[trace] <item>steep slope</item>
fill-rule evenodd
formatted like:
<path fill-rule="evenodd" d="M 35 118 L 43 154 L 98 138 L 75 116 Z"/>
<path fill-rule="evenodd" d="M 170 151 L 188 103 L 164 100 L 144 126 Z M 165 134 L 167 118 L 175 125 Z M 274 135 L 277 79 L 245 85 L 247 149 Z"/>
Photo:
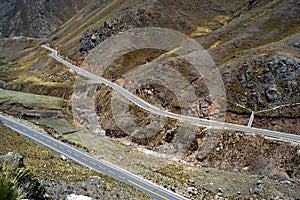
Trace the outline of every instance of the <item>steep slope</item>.
<path fill-rule="evenodd" d="M 247 0 L 240 1 L 232 0 L 228 2 L 214 1 L 183 1 L 179 0 L 173 1 L 168 0 L 160 1 L 142 1 L 138 0 L 130 1 L 126 1 L 116 0 L 107 2 L 102 0 L 94 2 L 79 12 L 73 19 L 68 22 L 56 33 L 52 37 L 57 40 L 50 43 L 54 46 L 62 46 L 61 53 L 68 55 L 72 55 L 72 59 L 78 59 L 78 50 L 85 54 L 86 53 L 106 38 L 121 31 L 129 29 L 133 27 L 147 27 L 151 26 L 158 27 L 163 27 L 178 30 L 188 34 L 194 31 L 195 27 L 205 23 L 206 21 L 210 21 L 214 18 L 218 16 L 227 20 L 241 7 L 246 4 Z M 93 35 L 100 39 L 96 41 L 91 41 Z"/>
<path fill-rule="evenodd" d="M 267 110 L 279 106 L 280 110 L 277 110 L 277 121 L 272 123 L 279 124 L 274 129 L 298 133 L 292 124 L 299 124 L 298 114 L 291 114 L 296 107 L 288 105 L 299 102 L 299 45 L 297 41 L 299 37 L 299 2 L 295 0 L 251 1 L 237 1 L 233 0 L 229 2 L 213 1 L 143 1 L 99 0 L 92 2 L 78 13 L 50 37 L 50 45 L 58 48 L 60 54 L 65 56 L 79 66 L 88 53 L 98 44 L 110 36 L 133 27 L 155 26 L 169 28 L 181 31 L 193 37 L 208 50 L 214 60 L 220 68 L 227 91 L 228 105 L 228 121 L 245 124 L 251 110 L 255 111 L 260 118 L 255 118 L 254 124 L 260 127 L 274 128 L 269 117 L 275 116 Z M 36 47 L 29 46 L 30 48 L 10 57 L 4 56 L 2 63 L 2 79 L 5 83 L 7 89 L 30 91 L 37 93 L 68 97 L 71 93 L 74 77 L 68 70 L 45 56 L 47 52 Z M 158 54 L 144 51 L 132 56 L 121 58 L 123 68 L 117 69 L 117 73 L 107 73 L 107 78 L 114 79 L 121 77 L 123 73 L 148 59 L 154 59 Z M 105 105 L 110 97 L 106 96 L 100 100 L 99 105 Z M 187 68 L 186 63 L 180 63 L 176 68 Z M 205 89 L 197 91 L 199 94 L 206 95 Z M 200 88 L 201 82 L 199 78 L 196 87 Z M 164 104 L 165 100 L 158 101 L 159 104 Z M 11 69 L 17 73 L 11 74 Z M 187 75 L 187 80 L 193 80 Z M 278 117 L 284 119 L 282 123 Z M 100 110 L 107 109 L 103 106 Z M 293 117 L 292 121 L 288 120 Z"/>
<path fill-rule="evenodd" d="M 58 53 L 68 56 L 74 61 L 82 61 L 87 52 L 97 44 L 93 42 L 92 37 L 97 31 L 103 30 L 104 34 L 101 37 L 101 41 L 118 32 L 132 27 L 149 26 L 157 26 L 173 28 L 188 33 L 193 32 L 196 25 L 203 24 L 217 16 L 232 15 L 248 1 L 243 1 L 231 0 L 229 4 L 218 1 L 205 1 L 201 4 L 196 1 L 190 1 L 186 2 L 180 1 L 142 1 L 138 0 L 132 1 L 123 1 L 117 0 L 113 1 L 103 0 L 98 0 L 91 3 L 79 12 L 62 26 L 55 34 L 51 36 L 49 41 L 51 46 L 59 47 L 60 52 Z M 70 84 L 65 82 L 73 80 L 67 70 L 52 60 L 46 57 L 48 52 L 39 48 L 39 45 L 44 41 L 35 41 L 23 39 L 17 39 L 13 41 L 4 40 L 2 48 L 4 48 L 3 56 L 1 62 L 1 79 L 7 89 L 19 90 L 43 94 L 48 94 L 58 96 L 69 96 L 68 89 L 71 92 Z M 109 22 L 113 19 L 119 19 L 118 25 L 113 29 L 105 27 L 104 22 Z M 8 46 L 15 46 L 24 50 L 18 51 L 8 51 Z M 177 17 L 172 17 L 175 12 Z M 60 12 L 63 7 L 59 7 Z M 35 42 L 37 46 L 32 45 Z M 219 9 L 212 9 L 215 7 Z"/>
<path fill-rule="evenodd" d="M 300 6 L 299 1 L 293 0 L 287 0 L 265 1 L 256 1 L 256 2 L 237 13 L 237 17 L 227 25 L 204 36 L 198 38 L 199 42 L 205 46 L 218 64 L 223 75 L 223 79 L 227 89 L 227 98 L 235 104 L 228 105 L 230 110 L 239 113 L 246 113 L 242 107 L 246 107 L 250 111 L 254 111 L 257 117 L 254 121 L 254 126 L 299 134 L 298 128 L 300 123 L 299 118 L 299 103 L 300 73 L 299 69 L 300 63 L 300 50 L 299 46 L 300 32 Z M 230 121 L 242 123 L 241 116 L 228 112 Z"/>
<path fill-rule="evenodd" d="M 227 1 L 211 0 L 194 1 L 168 0 L 157 1 L 125 0 L 99 0 L 92 2 L 60 27 L 48 40 L 50 46 L 55 47 L 64 58 L 79 66 L 84 62 L 86 56 L 100 43 L 111 36 L 134 27 L 163 27 L 178 30 L 194 38 L 210 53 L 220 70 L 226 88 L 228 104 L 226 121 L 246 125 L 251 111 L 255 112 L 254 126 L 299 134 L 299 106 L 293 105 L 300 102 L 299 95 L 300 82 L 299 78 L 300 48 L 299 40 L 300 32 L 300 8 L 298 0 L 245 0 L 241 1 L 233 0 Z M 80 98 L 91 96 L 96 92 L 95 105 L 91 103 L 80 118 L 80 124 L 92 128 L 88 122 L 90 115 L 88 109 L 96 109 L 101 127 L 105 130 L 106 136 L 132 142 L 134 147 L 137 143 L 148 148 L 172 157 L 181 146 L 185 150 L 179 153 L 180 159 L 188 161 L 196 165 L 216 167 L 227 170 L 239 171 L 271 177 L 277 180 L 299 182 L 299 146 L 278 142 L 269 142 L 262 138 L 223 131 L 212 132 L 221 135 L 217 144 L 212 144 L 212 151 L 203 156 L 202 148 L 206 136 L 213 136 L 209 131 L 188 125 L 179 132 L 180 123 L 169 119 L 162 129 L 154 133 L 146 132 L 144 140 L 123 132 L 117 125 L 111 109 L 112 90 L 102 85 L 87 91 L 83 86 Z M 3 88 L 63 97 L 69 99 L 73 92 L 74 74 L 64 66 L 47 57 L 48 52 L 26 40 L 18 43 L 20 51 L 16 54 L 0 54 L 3 58 L 1 62 L 0 72 Z M 117 59 L 104 74 L 106 78 L 121 83 L 123 74 L 141 64 L 152 61 L 165 52 L 146 49 L 129 53 Z M 173 94 L 164 87 L 153 84 L 136 89 L 136 95 L 173 112 L 180 112 L 180 107 Z M 181 72 L 195 87 L 200 100 L 206 101 L 206 88 L 200 77 L 193 77 L 189 74 L 191 67 L 187 62 L 172 62 L 174 55 L 170 55 L 170 62 L 165 62 Z M 147 126 L 151 121 L 149 114 L 130 104 L 129 109 L 138 127 Z M 185 140 L 175 141 L 179 133 L 189 139 L 190 131 L 197 131 L 192 143 L 184 144 Z M 9 46 L 11 42 L 5 42 L 3 46 Z M 129 122 L 123 119 L 124 125 Z"/>
<path fill-rule="evenodd" d="M 55 0 L 51 1 L 47 0 L 26 0 L 0 0 L 0 19 L 1 23 L 0 28 L 0 37 L 24 36 L 27 37 L 46 37 L 48 36 L 61 25 L 86 5 L 87 5 L 90 0 Z"/>

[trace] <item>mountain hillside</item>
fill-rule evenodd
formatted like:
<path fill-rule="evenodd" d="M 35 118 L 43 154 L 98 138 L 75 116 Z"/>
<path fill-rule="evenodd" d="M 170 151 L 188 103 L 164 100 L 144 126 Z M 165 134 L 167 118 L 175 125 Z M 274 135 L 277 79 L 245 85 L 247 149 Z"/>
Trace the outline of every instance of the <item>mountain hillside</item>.
<path fill-rule="evenodd" d="M 240 1 L 232 0 L 228 2 L 216 1 L 171 1 L 167 0 L 159 1 L 143 1 L 99 0 L 92 2 L 81 10 L 73 17 L 59 28 L 49 39 L 50 46 L 58 48 L 59 54 L 65 57 L 75 64 L 80 65 L 91 50 L 107 38 L 117 33 L 135 27 L 163 27 L 178 30 L 194 38 L 206 48 L 220 69 L 226 89 L 228 102 L 227 121 L 246 125 L 251 110 L 257 113 L 254 123 L 257 127 L 268 128 L 288 132 L 297 133 L 295 124 L 299 125 L 298 112 L 292 112 L 300 108 L 293 105 L 299 101 L 299 50 L 300 8 L 298 0 L 278 0 Z M 6 53 L 7 49 L 3 52 L 4 56 L 1 62 L 2 78 L 2 84 L 7 89 L 30 91 L 40 94 L 48 94 L 68 98 L 72 92 L 72 84 L 75 80 L 73 75 L 63 66 L 46 57 L 47 51 L 33 45 L 32 41 L 21 45 L 22 51 Z M 129 69 L 134 68 L 136 64 L 156 58 L 158 53 L 141 51 L 135 56 L 128 56 L 120 59 L 124 63 L 119 63 L 122 67 L 111 74 L 112 70 L 106 72 L 106 78 L 113 80 L 121 77 Z M 202 78 L 198 78 L 194 83 L 198 93 L 204 98 L 206 93 L 206 87 L 200 87 Z M 168 100 L 153 96 L 155 102 L 162 105 Z M 99 105 L 105 105 L 110 96 L 100 99 Z M 186 63 L 177 63 L 177 68 L 187 68 Z M 277 107 L 275 120 L 270 109 Z M 187 80 L 193 80 L 193 77 L 189 77 L 188 70 L 184 73 Z M 168 109 L 175 111 L 172 105 L 176 105 L 175 101 Z M 7 46 L 16 42 L 6 41 Z M 100 110 L 107 109 L 103 106 Z M 15 73 L 9 73 L 13 69 Z"/>
<path fill-rule="evenodd" d="M 10 37 L 17 36 L 32 37 L 36 38 L 41 37 L 46 37 L 48 36 L 61 25 L 65 22 L 85 6 L 90 0 L 25 0 L 0 0 L 0 37 Z"/>
<path fill-rule="evenodd" d="M 177 30 L 187 34 L 190 34 L 195 31 L 196 27 L 215 21 L 220 21 L 221 26 L 228 23 L 236 12 L 241 8 L 247 4 L 247 0 L 237 1 L 239 0 L 231 0 L 224 2 L 215 0 L 211 1 L 206 0 L 200 1 L 186 1 L 178 0 L 172 1 L 168 0 L 156 1 L 157 0 L 147 1 L 136 0 L 130 1 L 117 0 L 111 1 L 98 1 L 93 2 L 88 6 L 82 10 L 71 20 L 52 36 L 55 40 L 50 44 L 58 47 L 62 46 L 61 53 L 68 55 L 73 55 L 72 59 L 78 59 L 75 55 L 88 53 L 92 48 L 108 37 L 121 31 L 127 30 L 134 27 L 162 27 Z M 98 38 L 96 41 L 92 41 L 92 36 Z"/>
<path fill-rule="evenodd" d="M 101 56 L 98 63 L 88 63 L 88 56 L 97 50 L 97 46 L 110 37 L 132 28 L 147 27 L 162 27 L 178 31 L 194 39 L 207 50 L 219 69 L 225 87 L 227 107 L 225 112 L 221 112 L 219 108 L 220 103 L 210 98 L 204 79 L 187 60 L 179 58 L 174 52 L 154 49 L 142 49 L 130 52 L 117 58 L 103 73 L 104 77 L 120 85 L 146 101 L 168 111 L 212 120 L 224 114 L 226 122 L 247 125 L 251 112 L 254 113 L 253 127 L 285 132 L 299 135 L 300 119 L 300 0 L 230 0 L 226 1 L 214 0 L 129 0 L 61 1 L 32 1 L 33 9 L 29 12 L 30 20 L 25 17 L 28 7 L 23 1 L 0 1 L 2 17 L 1 33 L 3 37 L 19 36 L 38 37 L 48 37 L 43 39 L 19 37 L 0 39 L 0 88 L 44 95 L 61 97 L 67 101 L 64 110 L 64 116 L 76 126 L 97 134 L 90 137 L 108 139 L 127 147 L 134 151 L 141 151 L 197 166 L 215 168 L 275 179 L 279 185 L 292 189 L 278 192 L 278 196 L 264 196 L 264 192 L 269 192 L 260 181 L 244 191 L 235 190 L 236 198 L 255 199 L 282 199 L 287 199 L 294 186 L 300 183 L 299 158 L 300 154 L 299 145 L 276 141 L 235 131 L 217 130 L 182 123 L 177 120 L 161 118 L 115 97 L 112 89 L 102 84 L 98 84 L 81 79 L 69 68 L 47 56 L 50 52 L 39 46 L 46 43 L 51 47 L 57 49 L 59 56 L 80 67 L 86 69 L 93 64 L 101 69 Z M 149 83 L 153 73 L 145 68 L 131 79 L 142 80 L 135 85 L 135 80 L 127 80 L 125 74 L 149 63 L 159 63 L 157 75 L 162 75 L 159 66 L 167 66 L 179 72 L 181 76 L 171 76 L 172 85 L 180 86 L 182 76 L 195 91 L 196 99 L 187 98 L 187 103 L 182 105 L 168 84 Z M 18 104 L 5 101 L 3 105 L 11 110 L 18 108 Z M 125 102 L 129 109 L 117 112 L 112 110 Z M 194 185 L 188 178 L 178 175 L 183 184 Z M 170 176 L 178 176 L 167 168 L 162 172 Z M 212 182 L 204 183 L 200 181 L 196 184 L 210 187 Z M 198 176 L 205 178 L 207 174 L 212 173 L 210 169 Z M 188 189 L 190 194 L 198 197 L 195 191 Z M 103 146 L 96 144 L 94 148 L 103 150 Z M 222 194 L 223 187 L 213 191 Z M 179 87 L 181 93 L 185 92 L 185 87 Z M 121 156 L 115 158 L 124 163 Z M 232 179 L 235 186 L 240 184 Z M 108 46 L 103 51 L 112 49 Z M 127 132 L 119 126 L 126 127 Z M 227 183 L 229 179 L 220 183 Z M 79 5 L 80 9 L 73 5 Z"/>
<path fill-rule="evenodd" d="M 215 1 L 143 1 L 138 0 L 128 1 L 115 0 L 113 1 L 100 0 L 92 2 L 81 10 L 70 20 L 61 26 L 49 39 L 50 46 L 58 48 L 60 54 L 68 58 L 71 62 L 80 65 L 85 58 L 92 49 L 107 38 L 119 32 L 135 27 L 147 27 L 151 26 L 162 27 L 178 30 L 194 38 L 207 49 L 212 57 L 219 67 L 227 90 L 228 108 L 228 121 L 245 124 L 251 110 L 257 112 L 259 121 L 254 121 L 259 127 L 272 127 L 270 123 L 265 123 L 271 115 L 268 110 L 278 106 L 282 110 L 277 110 L 277 117 L 283 117 L 283 122 L 278 121 L 273 123 L 281 123 L 275 128 L 281 131 L 300 122 L 296 119 L 290 119 L 292 110 L 299 108 L 289 105 L 299 102 L 299 56 L 300 6 L 297 0 L 250 1 L 246 0 L 242 1 L 230 0 L 229 2 Z M 45 56 L 48 53 L 37 46 L 33 47 L 31 41 L 19 47 L 25 49 L 16 54 L 3 52 L 4 56 L 1 62 L 2 77 L 7 89 L 28 91 L 34 88 L 44 88 L 32 91 L 44 94 L 48 91 L 51 95 L 60 96 L 68 96 L 71 92 L 67 92 L 74 79 L 70 73 L 63 67 Z M 119 74 L 107 74 L 107 78 L 113 79 L 121 77 L 126 70 L 134 67 L 134 63 L 142 62 L 145 57 L 151 57 L 150 52 L 140 52 L 140 58 L 130 56 L 123 61 L 123 68 L 117 70 Z M 7 75 L 7 68 L 13 69 L 16 73 Z M 205 89 L 197 91 L 201 94 L 205 94 Z M 295 133 L 295 129 L 288 128 L 288 131 Z M 58 5 L 53 2 L 44 5 Z M 14 42 L 6 41 L 7 46 Z M 52 91 L 53 87 L 61 89 Z M 236 114 L 245 119 L 237 118 Z M 56 75 L 52 76 L 54 69 Z M 192 79 L 186 75 L 187 80 Z M 292 117 L 298 117 L 295 113 Z M 155 54 L 151 55 L 155 59 Z"/>

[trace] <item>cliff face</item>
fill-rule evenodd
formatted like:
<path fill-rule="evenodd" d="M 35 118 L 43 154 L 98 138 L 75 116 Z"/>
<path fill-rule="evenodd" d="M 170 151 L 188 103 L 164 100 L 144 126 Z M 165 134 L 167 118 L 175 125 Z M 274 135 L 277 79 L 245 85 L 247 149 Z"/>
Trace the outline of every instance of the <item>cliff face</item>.
<path fill-rule="evenodd" d="M 1 0 L 0 3 L 0 37 L 24 36 L 27 37 L 44 37 L 48 36 L 61 25 L 86 5 L 90 0 L 73 0 L 69 1 L 65 0 L 56 0 L 52 1 L 46 0 Z"/>

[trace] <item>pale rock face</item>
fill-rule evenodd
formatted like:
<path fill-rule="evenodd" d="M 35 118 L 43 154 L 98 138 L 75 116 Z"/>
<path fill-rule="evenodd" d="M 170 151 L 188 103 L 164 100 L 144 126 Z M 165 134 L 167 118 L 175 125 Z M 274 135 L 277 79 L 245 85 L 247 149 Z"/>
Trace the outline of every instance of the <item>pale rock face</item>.
<path fill-rule="evenodd" d="M 67 200 L 92 200 L 94 199 L 86 196 L 73 194 L 71 194 L 67 196 L 66 199 Z"/>

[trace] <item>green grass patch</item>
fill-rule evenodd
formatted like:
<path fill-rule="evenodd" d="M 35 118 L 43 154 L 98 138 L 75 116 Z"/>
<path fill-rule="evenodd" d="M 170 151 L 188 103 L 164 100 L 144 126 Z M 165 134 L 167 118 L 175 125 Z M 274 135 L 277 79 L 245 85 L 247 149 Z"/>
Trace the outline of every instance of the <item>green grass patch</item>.
<path fill-rule="evenodd" d="M 43 108 L 52 109 L 61 109 L 63 102 L 64 101 L 60 98 L 49 96 L 43 95 L 39 95 L 27 93 L 13 91 L 7 90 L 0 90 L 0 99 L 3 99 L 8 100 L 12 102 L 17 102 L 27 107 Z"/>
<path fill-rule="evenodd" d="M 62 118 L 41 118 L 43 119 L 36 120 L 32 120 L 32 121 L 41 125 L 44 125 L 48 127 L 52 128 L 61 135 L 62 135 L 69 132 L 76 131 L 75 127 L 69 122 L 66 119 Z"/>

